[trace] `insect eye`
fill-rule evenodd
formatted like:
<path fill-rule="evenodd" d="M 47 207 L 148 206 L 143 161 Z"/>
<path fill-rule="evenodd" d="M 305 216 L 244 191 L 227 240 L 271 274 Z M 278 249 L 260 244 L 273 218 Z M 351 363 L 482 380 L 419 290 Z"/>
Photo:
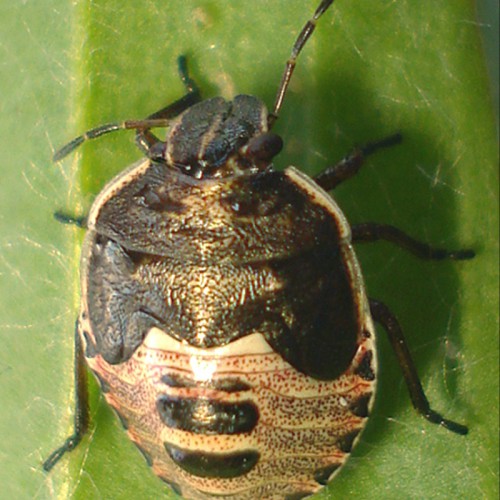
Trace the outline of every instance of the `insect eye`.
<path fill-rule="evenodd" d="M 245 147 L 243 152 L 244 156 L 255 161 L 270 161 L 278 154 L 279 154 L 283 147 L 283 141 L 280 136 L 272 132 L 267 132 L 251 139 Z"/>

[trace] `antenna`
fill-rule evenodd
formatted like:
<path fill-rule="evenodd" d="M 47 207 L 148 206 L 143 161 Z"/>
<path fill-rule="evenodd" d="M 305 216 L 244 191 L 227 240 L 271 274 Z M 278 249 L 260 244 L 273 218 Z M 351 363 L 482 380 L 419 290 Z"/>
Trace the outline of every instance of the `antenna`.
<path fill-rule="evenodd" d="M 268 123 L 269 129 L 271 129 L 278 117 L 285 96 L 293 73 L 296 65 L 296 61 L 303 48 L 315 29 L 318 20 L 326 11 L 330 7 L 334 0 L 322 0 L 312 17 L 307 22 L 298 36 L 292 48 L 291 54 L 286 64 L 278 90 L 273 109 L 268 118 Z"/>

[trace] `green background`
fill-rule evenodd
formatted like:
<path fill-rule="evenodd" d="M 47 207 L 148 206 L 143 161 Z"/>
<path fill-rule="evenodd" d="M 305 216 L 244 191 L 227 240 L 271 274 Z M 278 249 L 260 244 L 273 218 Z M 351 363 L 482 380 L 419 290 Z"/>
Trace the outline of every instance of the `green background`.
<path fill-rule="evenodd" d="M 479 253 L 473 262 L 424 263 L 387 244 L 362 246 L 359 250 L 369 294 L 386 302 L 401 320 L 431 404 L 447 416 L 470 425 L 470 435 L 461 438 L 426 422 L 412 410 L 400 373 L 384 335 L 380 330 L 380 386 L 374 413 L 358 447 L 339 476 L 318 498 L 403 499 L 498 498 L 498 154 L 494 113 L 474 2 L 462 0 L 339 0 L 324 17 L 302 56 L 276 129 L 287 145 L 275 164 L 280 168 L 292 163 L 311 174 L 340 159 L 352 146 L 401 130 L 405 144 L 372 158 L 359 176 L 338 188 L 334 194 L 352 222 L 373 221 L 392 223 L 421 239 L 451 248 L 472 247 Z M 166 495 L 166 488 L 149 470 L 92 384 L 92 429 L 82 446 L 46 476 L 39 465 L 70 430 L 72 419 L 72 330 L 78 307 L 78 259 L 82 230 L 56 223 L 51 214 L 60 208 L 82 215 L 106 180 L 140 156 L 129 133 L 119 133 L 87 145 L 57 166 L 49 161 L 53 150 L 85 129 L 107 121 L 144 116 L 180 96 L 183 90 L 177 76 L 176 57 L 185 53 L 205 96 L 254 93 L 271 106 L 283 66 L 296 33 L 316 6 L 316 0 L 241 1 L 185 0 L 127 2 L 112 0 L 66 2 L 47 0 L 40 2 L 4 2 L 0 8 L 1 91 L 0 148 L 2 175 L 0 186 L 0 498 L 150 499 Z M 493 14 L 485 22 L 499 23 Z"/>

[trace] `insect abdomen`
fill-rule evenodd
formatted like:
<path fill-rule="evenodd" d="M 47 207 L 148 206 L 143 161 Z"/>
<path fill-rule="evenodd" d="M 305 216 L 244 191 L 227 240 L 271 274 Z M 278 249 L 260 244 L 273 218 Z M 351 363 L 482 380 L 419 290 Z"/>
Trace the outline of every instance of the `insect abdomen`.
<path fill-rule="evenodd" d="M 106 399 L 119 414 L 131 438 L 146 455 L 155 473 L 171 485 L 186 498 L 209 499 L 220 495 L 234 499 L 277 499 L 300 493 L 311 494 L 318 490 L 344 462 L 368 415 L 375 382 L 359 366 L 366 362 L 366 353 L 373 349 L 369 337 L 359 347 L 356 357 L 347 373 L 333 381 L 319 381 L 300 373 L 275 353 L 260 334 L 256 333 L 221 347 L 201 349 L 179 342 L 155 327 L 148 334 L 144 342 L 127 362 L 116 365 L 107 364 L 99 355 L 88 359 L 90 365 L 104 382 Z M 371 357 L 371 370 L 376 368 Z"/>

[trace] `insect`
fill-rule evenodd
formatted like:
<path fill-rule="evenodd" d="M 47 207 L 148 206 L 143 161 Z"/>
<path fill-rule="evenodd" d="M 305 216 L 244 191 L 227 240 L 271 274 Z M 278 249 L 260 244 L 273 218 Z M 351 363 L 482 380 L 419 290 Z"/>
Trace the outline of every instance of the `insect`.
<path fill-rule="evenodd" d="M 465 435 L 468 428 L 442 416 L 429 406 L 399 323 L 385 304 L 367 297 L 353 243 L 387 240 L 425 259 L 470 259 L 474 254 L 472 250 L 447 251 L 419 242 L 393 226 L 372 223 L 350 226 L 329 191 L 357 173 L 368 155 L 401 142 L 399 133 L 357 149 L 312 179 L 291 166 L 282 171 L 274 170 L 273 159 L 282 150 L 283 140 L 273 131 L 299 54 L 333 0 L 322 0 L 311 19 L 306 23 L 291 50 L 271 113 L 257 97 L 239 94 L 231 102 L 219 97 L 202 100 L 197 86 L 189 74 L 184 56 L 179 59 L 179 73 L 187 91 L 184 97 L 142 120 L 107 124 L 91 130 L 71 141 L 54 155 L 59 161 L 83 142 L 123 128 L 136 130 L 136 143 L 146 156 L 113 179 L 97 197 L 86 219 L 59 217 L 87 228 L 82 254 L 81 275 L 81 309 L 75 332 L 76 402 L 74 432 L 43 464 L 50 471 L 63 455 L 77 446 L 89 426 L 85 361 L 96 376 L 108 403 L 115 409 L 133 442 L 139 447 L 154 472 L 184 498 L 273 499 L 299 499 L 313 494 L 333 478 L 348 457 L 370 415 L 376 386 L 377 364 L 374 321 L 387 330 L 416 410 L 431 422 Z M 151 130 L 156 127 L 168 128 L 165 141 L 158 139 Z"/>

